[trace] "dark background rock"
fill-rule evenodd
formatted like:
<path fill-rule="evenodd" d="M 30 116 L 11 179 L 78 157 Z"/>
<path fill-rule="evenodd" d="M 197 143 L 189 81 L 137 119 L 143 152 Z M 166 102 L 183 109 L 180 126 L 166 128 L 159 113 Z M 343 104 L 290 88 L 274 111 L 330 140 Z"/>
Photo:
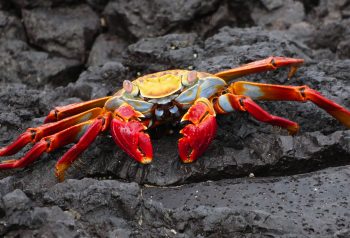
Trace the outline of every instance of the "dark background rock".
<path fill-rule="evenodd" d="M 282 130 L 256 121 L 244 113 L 217 116 L 219 127 L 216 138 L 205 154 L 193 164 L 181 164 L 176 147 L 179 128 L 162 127 L 151 132 L 154 149 L 154 162 L 146 166 L 138 164 L 118 148 L 107 133 L 100 136 L 67 172 L 66 180 L 59 184 L 54 175 L 54 163 L 69 147 L 45 155 L 27 168 L 0 172 L 0 236 L 11 237 L 23 236 L 98 237 L 248 237 L 349 237 L 350 223 L 348 196 L 350 147 L 350 131 L 311 103 L 283 102 L 259 102 L 267 111 L 300 123 L 302 131 L 293 137 Z M 138 76 L 157 71 L 176 68 L 216 72 L 273 55 L 304 58 L 306 62 L 291 80 L 287 79 L 287 69 L 247 76 L 250 81 L 288 85 L 308 85 L 345 107 L 350 108 L 349 0 L 295 1 L 291 0 L 229 1 L 177 1 L 159 0 L 152 2 L 110 0 L 74 0 L 56 1 L 0 0 L 0 146 L 8 144 L 27 128 L 41 124 L 46 114 L 54 107 L 113 94 L 126 78 L 131 80 Z M 11 158 L 19 158 L 31 146 L 27 147 Z M 175 133 L 169 134 L 162 132 L 170 129 Z"/>
<path fill-rule="evenodd" d="M 88 5 L 76 5 L 78 6 L 68 8 L 64 7 L 50 9 L 44 8 L 39 8 L 31 10 L 22 10 L 22 15 L 30 43 L 49 52 L 54 53 L 70 58 L 74 58 L 84 62 L 87 49 L 89 49 L 95 36 L 99 30 L 99 20 L 97 15 Z"/>
<path fill-rule="evenodd" d="M 137 39 L 145 37 L 151 37 L 163 35 L 175 28 L 184 28 L 186 24 L 192 24 L 205 15 L 209 14 L 217 9 L 219 1 L 217 0 L 182 0 L 178 1 L 166 0 L 158 0 L 151 2 L 145 2 L 142 4 L 136 0 L 132 0 L 127 2 L 122 0 L 113 0 L 108 3 L 105 9 L 104 14 L 106 17 L 109 30 L 114 33 L 122 35 L 127 38 L 132 39 Z"/>

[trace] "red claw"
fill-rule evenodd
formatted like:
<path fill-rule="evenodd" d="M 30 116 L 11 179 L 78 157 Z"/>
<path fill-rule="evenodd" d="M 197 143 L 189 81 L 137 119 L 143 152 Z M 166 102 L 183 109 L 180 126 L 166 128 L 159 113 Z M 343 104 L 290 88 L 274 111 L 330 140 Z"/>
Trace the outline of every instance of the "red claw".
<path fill-rule="evenodd" d="M 130 110 L 133 110 L 131 106 L 127 105 L 118 109 L 116 113 L 117 116 L 112 120 L 111 125 L 111 134 L 116 144 L 125 151 L 128 155 L 132 157 L 137 161 L 143 164 L 150 164 L 153 158 L 153 153 L 151 141 L 149 135 L 142 131 L 147 128 L 140 122 L 136 120 L 138 119 L 130 117 Z M 126 116 L 122 114 L 128 112 Z"/>
<path fill-rule="evenodd" d="M 183 138 L 179 139 L 178 144 L 179 155 L 184 163 L 190 163 L 194 161 L 205 152 L 215 136 L 217 128 L 217 125 L 215 117 L 215 113 L 210 103 L 207 99 L 199 99 L 189 110 L 184 116 L 183 119 L 190 121 L 191 123 L 183 128 L 180 132 L 183 136 Z"/>

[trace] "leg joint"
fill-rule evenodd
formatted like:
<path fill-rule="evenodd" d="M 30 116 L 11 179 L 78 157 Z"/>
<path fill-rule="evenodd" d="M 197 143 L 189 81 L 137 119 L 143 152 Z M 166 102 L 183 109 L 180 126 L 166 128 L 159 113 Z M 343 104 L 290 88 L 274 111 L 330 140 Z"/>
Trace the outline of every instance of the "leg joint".
<path fill-rule="evenodd" d="M 305 86 L 301 86 L 299 87 L 299 91 L 302 101 L 304 102 L 308 100 L 307 95 L 308 97 L 307 92 L 309 88 L 308 86 L 304 85 Z"/>

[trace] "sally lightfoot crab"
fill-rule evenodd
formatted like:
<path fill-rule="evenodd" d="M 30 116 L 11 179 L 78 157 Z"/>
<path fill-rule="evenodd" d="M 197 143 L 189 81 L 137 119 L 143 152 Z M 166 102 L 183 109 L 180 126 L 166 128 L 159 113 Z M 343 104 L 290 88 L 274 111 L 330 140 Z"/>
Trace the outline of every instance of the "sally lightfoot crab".
<path fill-rule="evenodd" d="M 142 164 L 149 164 L 153 158 L 153 152 L 150 137 L 145 130 L 167 122 L 182 122 L 186 124 L 180 132 L 182 136 L 178 142 L 178 149 L 181 160 L 186 164 L 194 161 L 203 154 L 215 136 L 217 126 L 215 118 L 216 114 L 224 114 L 236 111 L 246 111 L 257 120 L 287 129 L 291 135 L 297 133 L 299 126 L 296 122 L 280 117 L 269 114 L 252 100 L 277 100 L 306 102 L 310 101 L 323 109 L 350 129 L 350 111 L 323 96 L 318 92 L 306 86 L 289 86 L 255 83 L 243 81 L 229 82 L 241 76 L 271 70 L 287 66 L 291 68 L 289 78 L 293 75 L 298 67 L 303 63 L 302 59 L 279 57 L 270 57 L 265 59 L 246 64 L 236 68 L 212 74 L 204 72 L 181 70 L 171 70 L 155 73 L 140 77 L 133 81 L 125 80 L 121 89 L 111 96 L 54 108 L 45 119 L 45 124 L 35 128 L 29 128 L 15 140 L 12 144 L 0 149 L 0 156 L 7 156 L 15 154 L 27 144 L 31 142 L 35 145 L 21 158 L 17 160 L 8 160 L 0 162 L 0 169 L 7 169 L 24 167 L 36 160 L 43 152 L 50 152 L 67 144 L 76 143 L 56 162 L 56 175 L 61 182 L 64 178 L 64 172 L 73 162 L 94 140 L 100 133 L 109 129 L 116 144 L 130 156 Z"/>

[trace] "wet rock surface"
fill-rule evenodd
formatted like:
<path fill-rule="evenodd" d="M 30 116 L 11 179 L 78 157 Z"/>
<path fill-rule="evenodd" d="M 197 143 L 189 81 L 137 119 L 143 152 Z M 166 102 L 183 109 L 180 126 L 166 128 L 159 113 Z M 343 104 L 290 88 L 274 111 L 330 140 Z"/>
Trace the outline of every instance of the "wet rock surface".
<path fill-rule="evenodd" d="M 27 168 L 0 172 L 0 236 L 12 237 L 25 236 L 54 237 L 262 237 L 348 237 L 350 216 L 348 202 L 349 188 L 350 131 L 312 103 L 282 102 L 258 102 L 269 112 L 297 122 L 302 126 L 297 136 L 289 136 L 285 131 L 256 121 L 244 113 L 217 116 L 219 127 L 216 138 L 205 154 L 193 164 L 182 164 L 179 159 L 176 145 L 180 128 L 166 127 L 151 131 L 154 149 L 154 162 L 147 166 L 136 163 L 117 147 L 108 133 L 99 136 L 67 172 L 65 181 L 59 184 L 54 175 L 55 162 L 69 147 L 45 155 Z M 248 76 L 245 80 L 286 85 L 308 85 L 345 107 L 350 109 L 349 1 L 271 1 L 263 0 L 254 2 L 230 1 L 158 1 L 144 5 L 138 1 L 39 1 L 12 0 L 0 2 L 0 146 L 6 145 L 27 128 L 41 124 L 46 114 L 54 107 L 113 94 L 126 78 L 131 80 L 140 75 L 162 70 L 177 68 L 216 72 L 273 55 L 304 58 L 306 62 L 289 81 L 285 69 Z M 21 157 L 29 147 L 11 158 Z"/>

